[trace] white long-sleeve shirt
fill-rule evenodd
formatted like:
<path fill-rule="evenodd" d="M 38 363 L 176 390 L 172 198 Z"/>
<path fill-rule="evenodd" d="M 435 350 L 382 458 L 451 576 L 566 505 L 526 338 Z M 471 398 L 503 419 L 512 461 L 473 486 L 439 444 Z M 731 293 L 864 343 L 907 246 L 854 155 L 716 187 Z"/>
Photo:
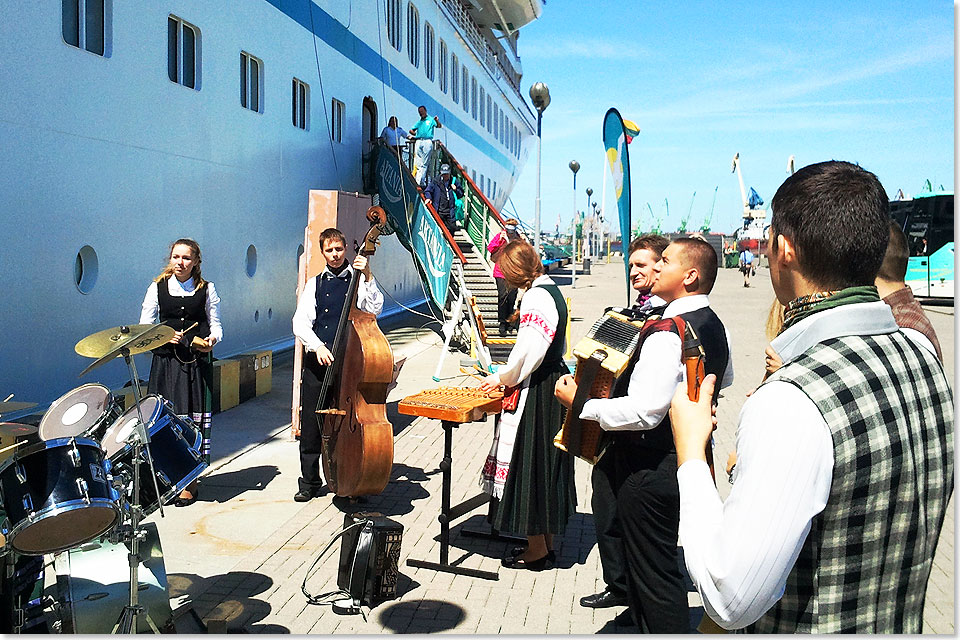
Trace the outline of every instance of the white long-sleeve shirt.
<path fill-rule="evenodd" d="M 779 600 L 810 528 L 812 519 L 825 508 L 831 487 L 834 461 L 832 439 L 828 426 L 813 401 L 792 383 L 771 380 L 754 392 L 741 409 L 736 444 L 738 457 L 733 488 L 725 503 L 720 499 L 705 462 L 690 460 L 677 470 L 681 501 L 679 534 L 688 571 L 701 596 L 707 613 L 725 629 L 741 628 L 755 622 Z M 784 331 L 770 343 L 786 364 L 825 339 L 846 335 L 878 335 L 898 330 L 888 306 L 881 302 L 848 305 L 816 313 Z"/>
<path fill-rule="evenodd" d="M 219 311 L 220 299 L 212 282 L 206 282 L 207 294 L 205 307 L 207 319 L 210 329 L 210 335 L 201 337 L 208 340 L 212 337 L 217 342 L 222 341 L 223 334 Z M 156 324 L 159 320 L 159 308 L 158 283 L 152 282 L 148 287 L 142 305 L 139 324 Z M 183 284 L 175 277 L 171 277 L 167 279 L 169 295 L 176 297 L 188 297 L 193 295 L 196 290 L 193 279 L 189 279 Z"/>
<path fill-rule="evenodd" d="M 293 333 L 301 342 L 307 352 L 315 352 L 322 346 L 326 346 L 313 330 L 313 325 L 317 315 L 316 300 L 317 277 L 327 278 L 336 277 L 349 281 L 353 272 L 353 266 L 349 264 L 337 277 L 326 267 L 319 274 L 308 279 L 298 299 L 297 308 L 293 317 Z M 383 296 L 374 279 L 367 281 L 365 275 L 360 273 L 356 302 L 357 309 L 377 315 L 382 311 L 383 303 Z"/>
<path fill-rule="evenodd" d="M 506 364 L 500 367 L 497 372 L 500 383 L 509 386 L 516 386 L 519 382 L 524 381 L 540 366 L 555 336 L 559 319 L 559 314 L 552 296 L 539 285 L 554 284 L 549 276 L 543 275 L 534 280 L 531 287 L 522 297 L 520 305 L 520 324 L 517 334 L 516 343 L 510 353 Z"/>
<path fill-rule="evenodd" d="M 606 399 L 590 399 L 585 403 L 580 418 L 599 422 L 602 428 L 609 431 L 634 431 L 651 429 L 657 426 L 667 414 L 677 385 L 686 381 L 686 371 L 681 359 L 682 344 L 681 337 L 672 332 L 659 331 L 649 336 L 643 343 L 636 365 L 630 377 L 626 396 Z M 669 318 L 709 306 L 708 296 L 699 294 L 678 298 L 666 306 L 662 318 Z M 721 384 L 722 389 L 733 383 L 733 365 L 730 357 Z M 725 331 L 729 353 L 731 352 L 729 333 Z"/>

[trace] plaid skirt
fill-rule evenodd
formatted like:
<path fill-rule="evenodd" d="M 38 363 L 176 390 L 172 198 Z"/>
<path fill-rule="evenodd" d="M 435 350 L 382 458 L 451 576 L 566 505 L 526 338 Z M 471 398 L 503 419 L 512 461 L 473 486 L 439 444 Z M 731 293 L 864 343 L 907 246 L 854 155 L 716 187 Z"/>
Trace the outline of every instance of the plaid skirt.
<path fill-rule="evenodd" d="M 562 534 L 570 517 L 576 511 L 576 493 L 574 481 L 574 457 L 555 447 L 552 441 L 562 425 L 564 410 L 554 395 L 555 384 L 561 375 L 569 372 L 563 364 L 548 372 L 539 380 L 531 382 L 516 438 L 509 472 L 494 520 L 494 526 L 499 530 L 526 535 Z"/>
<path fill-rule="evenodd" d="M 211 353 L 190 352 L 196 357 L 191 361 L 179 358 L 173 351 L 160 350 L 154 352 L 148 384 L 148 393 L 160 395 L 169 402 L 178 416 L 190 418 L 201 432 L 202 438 L 201 453 L 205 462 L 210 463 L 211 420 L 212 412 L 212 383 L 213 369 Z"/>

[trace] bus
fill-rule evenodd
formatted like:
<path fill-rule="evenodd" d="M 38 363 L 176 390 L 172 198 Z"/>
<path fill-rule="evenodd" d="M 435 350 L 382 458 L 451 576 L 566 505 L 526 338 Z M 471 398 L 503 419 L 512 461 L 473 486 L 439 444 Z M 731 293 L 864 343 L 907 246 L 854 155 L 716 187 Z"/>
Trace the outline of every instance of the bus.
<path fill-rule="evenodd" d="M 925 193 L 908 200 L 894 200 L 889 203 L 890 215 L 906 234 L 910 251 L 906 282 L 920 302 L 929 303 L 954 304 L 954 194 L 945 192 Z"/>

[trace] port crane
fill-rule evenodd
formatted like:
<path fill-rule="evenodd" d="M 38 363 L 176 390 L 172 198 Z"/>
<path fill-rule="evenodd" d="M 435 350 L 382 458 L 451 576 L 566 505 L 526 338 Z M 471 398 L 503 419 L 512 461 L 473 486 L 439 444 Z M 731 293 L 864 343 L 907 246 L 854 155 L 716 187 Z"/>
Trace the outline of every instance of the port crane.
<path fill-rule="evenodd" d="M 701 232 L 706 233 L 710 232 L 710 226 L 714 212 L 718 188 L 719 186 L 718 184 L 715 188 L 714 195 L 711 207 L 700 229 Z"/>
<path fill-rule="evenodd" d="M 696 193 L 694 190 L 691 200 L 686 216 L 682 219 L 677 231 L 680 233 L 685 233 L 687 229 L 687 224 L 691 215 Z"/>

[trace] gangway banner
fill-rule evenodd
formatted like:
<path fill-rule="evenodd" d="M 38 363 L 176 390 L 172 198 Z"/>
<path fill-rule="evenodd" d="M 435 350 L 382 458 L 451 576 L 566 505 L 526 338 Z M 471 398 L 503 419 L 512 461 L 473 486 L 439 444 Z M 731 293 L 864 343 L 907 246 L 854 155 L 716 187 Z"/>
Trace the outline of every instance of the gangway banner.
<path fill-rule="evenodd" d="M 377 185 L 380 196 L 380 205 L 386 212 L 391 226 L 396 232 L 401 244 L 415 256 L 415 262 L 427 284 L 433 302 L 442 308 L 445 304 L 454 255 L 435 219 L 426 206 L 412 177 L 396 156 L 381 148 L 377 161 Z"/>
<path fill-rule="evenodd" d="M 630 177 L 628 151 L 627 147 L 629 140 L 623 119 L 616 108 L 610 108 L 604 118 L 602 135 L 607 157 L 613 179 L 618 208 L 620 229 L 623 247 L 626 248 L 630 243 L 631 221 Z M 629 256 L 624 254 L 624 264 L 627 283 L 627 306 L 631 304 L 631 296 Z M 631 138 L 639 132 L 634 129 L 631 133 Z"/>

